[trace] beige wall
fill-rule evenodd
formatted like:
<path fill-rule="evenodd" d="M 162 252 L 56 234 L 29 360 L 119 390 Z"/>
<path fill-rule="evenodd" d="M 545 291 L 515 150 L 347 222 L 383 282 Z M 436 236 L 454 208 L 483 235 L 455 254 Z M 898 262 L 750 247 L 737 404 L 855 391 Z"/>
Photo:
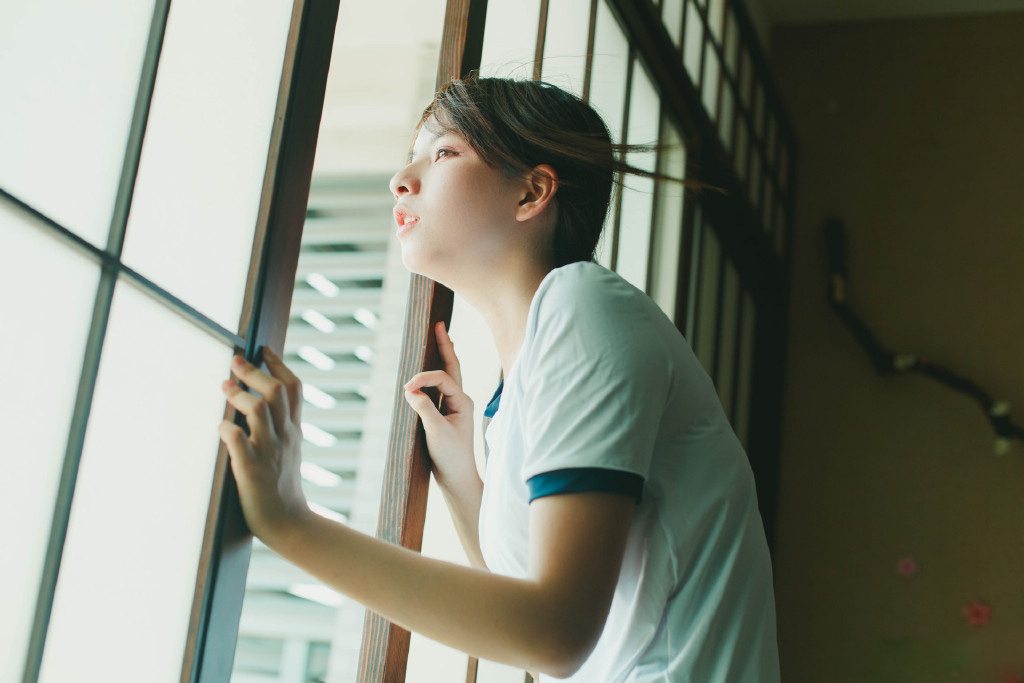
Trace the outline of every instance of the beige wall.
<path fill-rule="evenodd" d="M 1024 669 L 1024 445 L 1017 441 L 1008 455 L 994 456 L 992 433 L 976 403 L 922 377 L 878 377 L 846 329 L 826 305 L 822 221 L 833 214 L 847 223 L 851 304 L 882 340 L 895 349 L 917 352 L 961 372 L 1015 406 L 1017 422 L 1024 422 L 1024 85 L 1020 46 L 1024 35 L 1024 12 L 989 17 L 895 21 L 779 28 L 772 37 L 772 62 L 801 147 L 794 248 L 791 339 L 785 401 L 776 577 L 783 679 L 788 683 L 910 683 L 954 680 L 1003 683 Z M 975 599 L 993 606 L 990 624 L 970 628 L 960 610 Z M 905 555 L 916 557 L 920 571 L 912 578 L 900 578 L 894 566 Z"/>

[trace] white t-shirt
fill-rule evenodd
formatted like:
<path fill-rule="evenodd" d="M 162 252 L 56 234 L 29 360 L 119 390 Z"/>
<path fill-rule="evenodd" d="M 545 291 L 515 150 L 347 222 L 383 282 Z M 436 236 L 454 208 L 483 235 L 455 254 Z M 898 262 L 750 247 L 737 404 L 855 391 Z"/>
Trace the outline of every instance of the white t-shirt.
<path fill-rule="evenodd" d="M 715 389 L 682 336 L 651 299 L 614 273 L 594 263 L 577 263 L 553 270 L 540 284 L 529 309 L 526 333 L 519 355 L 504 381 L 500 405 L 485 434 L 489 452 L 480 518 L 480 545 L 490 571 L 524 578 L 528 564 L 529 478 L 564 468 L 604 468 L 643 476 L 642 499 L 635 510 L 624 559 L 607 622 L 594 652 L 570 681 L 591 683 L 629 682 L 777 683 L 779 677 L 771 567 L 749 463 L 721 408 Z"/>

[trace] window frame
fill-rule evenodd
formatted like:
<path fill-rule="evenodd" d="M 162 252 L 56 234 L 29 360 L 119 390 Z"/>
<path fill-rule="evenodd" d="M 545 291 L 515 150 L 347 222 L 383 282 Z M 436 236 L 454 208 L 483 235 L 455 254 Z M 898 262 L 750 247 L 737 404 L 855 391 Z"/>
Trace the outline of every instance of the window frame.
<path fill-rule="evenodd" d="M 35 218 L 47 233 L 100 266 L 100 273 L 66 445 L 51 526 L 21 678 L 22 683 L 36 683 L 39 676 L 69 518 L 115 287 L 122 278 L 185 320 L 256 362 L 264 345 L 283 346 L 310 181 L 338 9 L 338 0 L 297 0 L 293 2 L 272 132 L 240 319 L 236 331 L 230 331 L 123 263 L 122 251 L 171 1 L 155 0 L 107 241 L 100 248 L 0 187 L 0 199 Z M 245 525 L 223 443 L 210 451 L 217 459 L 181 672 L 182 682 L 225 681 L 230 674 L 252 537 Z"/>

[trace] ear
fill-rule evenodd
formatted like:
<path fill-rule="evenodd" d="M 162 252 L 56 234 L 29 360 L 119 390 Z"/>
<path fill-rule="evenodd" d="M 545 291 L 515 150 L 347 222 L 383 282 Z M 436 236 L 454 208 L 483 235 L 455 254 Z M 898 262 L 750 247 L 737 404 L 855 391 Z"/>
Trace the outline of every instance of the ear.
<path fill-rule="evenodd" d="M 516 211 L 516 220 L 522 222 L 541 215 L 552 202 L 558 188 L 558 179 L 557 174 L 551 166 L 544 164 L 535 167 L 523 181 L 523 192 Z"/>

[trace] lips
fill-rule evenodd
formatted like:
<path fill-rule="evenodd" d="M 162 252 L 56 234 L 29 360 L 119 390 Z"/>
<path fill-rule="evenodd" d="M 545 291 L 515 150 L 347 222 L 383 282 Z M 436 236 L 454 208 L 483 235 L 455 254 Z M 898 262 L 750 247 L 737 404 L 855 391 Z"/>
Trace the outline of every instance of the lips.
<path fill-rule="evenodd" d="M 400 235 L 409 230 L 421 219 L 401 206 L 396 206 L 393 211 L 396 224 L 398 228 L 397 234 Z"/>

